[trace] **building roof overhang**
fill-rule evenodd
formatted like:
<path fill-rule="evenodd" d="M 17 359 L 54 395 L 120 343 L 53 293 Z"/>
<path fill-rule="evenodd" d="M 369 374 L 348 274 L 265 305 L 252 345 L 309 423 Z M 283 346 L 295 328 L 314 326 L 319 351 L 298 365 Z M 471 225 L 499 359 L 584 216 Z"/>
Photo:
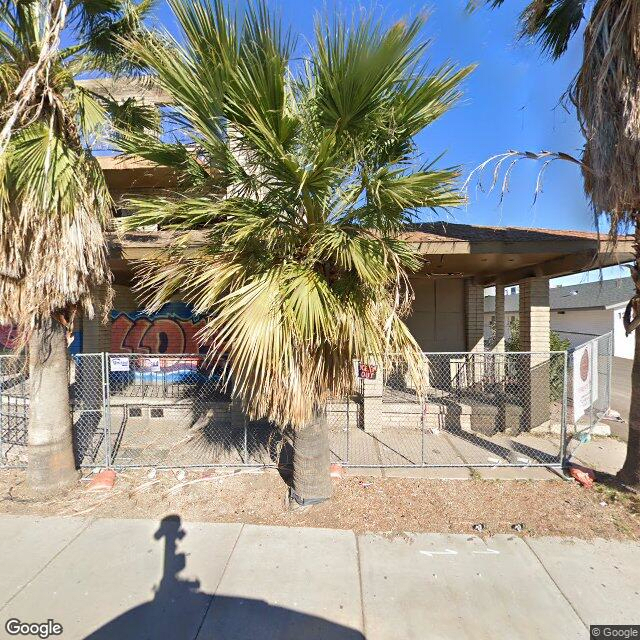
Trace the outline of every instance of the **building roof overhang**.
<path fill-rule="evenodd" d="M 421 225 L 407 232 L 404 237 L 412 243 L 424 258 L 424 266 L 420 275 L 428 277 L 470 277 L 477 284 L 484 286 L 515 284 L 525 279 L 535 277 L 555 277 L 624 263 L 633 259 L 633 239 L 627 236 L 620 237 L 615 244 L 597 234 L 577 231 L 560 231 L 537 229 L 482 227 L 438 222 Z M 178 233 L 170 231 L 140 231 L 110 235 L 109 242 L 114 271 L 127 270 L 127 264 L 133 260 L 150 259 L 177 241 Z M 190 231 L 189 242 L 195 248 L 206 243 L 206 231 Z"/>

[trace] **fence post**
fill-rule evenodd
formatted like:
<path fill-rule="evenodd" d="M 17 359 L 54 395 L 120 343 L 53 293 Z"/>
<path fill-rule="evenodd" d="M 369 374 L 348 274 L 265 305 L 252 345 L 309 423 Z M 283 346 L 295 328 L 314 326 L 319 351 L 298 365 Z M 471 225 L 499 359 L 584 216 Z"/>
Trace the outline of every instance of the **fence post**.
<path fill-rule="evenodd" d="M 426 402 L 426 398 L 421 404 L 421 449 L 421 465 L 425 464 L 425 413 L 427 407 Z"/>
<path fill-rule="evenodd" d="M 610 332 L 609 337 L 609 353 L 608 364 L 607 387 L 606 410 L 608 413 L 611 409 L 611 397 L 612 375 L 614 352 L 614 337 L 613 332 Z"/>
<path fill-rule="evenodd" d="M 4 401 L 0 392 L 0 467 L 4 466 L 3 465 L 3 413 Z M 0 391 L 4 388 L 3 369 L 3 365 L 5 356 L 0 355 Z"/>
<path fill-rule="evenodd" d="M 248 460 L 248 422 L 246 414 L 243 419 L 244 425 L 244 443 L 243 447 L 244 464 L 247 465 L 249 461 Z"/>
<path fill-rule="evenodd" d="M 560 458 L 560 463 L 563 468 L 565 464 L 566 447 L 567 441 L 566 443 L 568 404 L 568 352 L 564 350 L 563 392 L 563 396 L 561 414 L 561 427 Z"/>
<path fill-rule="evenodd" d="M 110 404 L 109 362 L 108 353 L 106 352 L 102 352 L 103 390 L 103 413 L 105 437 L 105 463 L 107 468 L 110 468 L 112 463 L 111 456 L 111 444 L 110 423 L 111 419 Z"/>
<path fill-rule="evenodd" d="M 593 344 L 597 344 L 597 340 L 591 343 L 589 370 L 589 374 L 590 378 L 589 383 L 589 437 L 595 425 L 594 418 L 594 396 L 593 392 L 594 380 L 594 363 L 597 371 L 598 364 L 597 359 L 593 358 L 594 353 L 593 348 Z"/>
<path fill-rule="evenodd" d="M 345 460 L 344 462 L 347 466 L 349 463 L 349 447 L 350 425 L 350 409 L 351 397 L 347 394 L 346 403 L 346 445 Z"/>

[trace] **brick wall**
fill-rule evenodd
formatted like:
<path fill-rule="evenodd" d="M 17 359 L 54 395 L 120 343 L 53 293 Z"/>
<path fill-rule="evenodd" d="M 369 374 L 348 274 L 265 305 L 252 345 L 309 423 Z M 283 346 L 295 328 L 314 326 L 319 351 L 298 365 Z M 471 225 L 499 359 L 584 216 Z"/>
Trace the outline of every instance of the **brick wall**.
<path fill-rule="evenodd" d="M 484 351 L 484 288 L 478 285 L 474 285 L 471 281 L 465 280 L 465 319 L 466 349 L 471 352 Z"/>
<path fill-rule="evenodd" d="M 520 313 L 520 351 L 545 352 L 549 351 L 550 327 L 549 286 L 549 278 L 531 278 L 520 283 L 519 309 Z"/>

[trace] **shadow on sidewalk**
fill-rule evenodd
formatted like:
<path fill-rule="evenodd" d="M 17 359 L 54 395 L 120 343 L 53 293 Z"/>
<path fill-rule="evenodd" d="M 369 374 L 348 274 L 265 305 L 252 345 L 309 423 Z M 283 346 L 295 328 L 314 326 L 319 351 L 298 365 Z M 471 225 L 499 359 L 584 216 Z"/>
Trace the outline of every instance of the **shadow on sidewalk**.
<path fill-rule="evenodd" d="M 262 600 L 217 595 L 201 592 L 199 580 L 185 580 L 177 576 L 186 566 L 185 553 L 177 553 L 177 542 L 186 536 L 179 516 L 173 515 L 164 518 L 154 536 L 156 540 L 165 539 L 163 576 L 152 600 L 129 610 L 110 621 L 88 636 L 84 640 L 154 640 L 161 638 L 176 640 L 249 640 L 366 640 L 359 631 L 329 621 L 325 619 L 301 613 L 282 607 L 271 605 Z"/>

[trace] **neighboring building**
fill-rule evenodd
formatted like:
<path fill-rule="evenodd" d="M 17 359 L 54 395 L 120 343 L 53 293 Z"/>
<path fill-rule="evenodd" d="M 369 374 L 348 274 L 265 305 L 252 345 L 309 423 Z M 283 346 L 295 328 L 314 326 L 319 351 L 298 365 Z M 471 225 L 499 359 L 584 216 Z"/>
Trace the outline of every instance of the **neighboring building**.
<path fill-rule="evenodd" d="M 574 348 L 596 337 L 613 332 L 614 356 L 633 359 L 634 353 L 634 336 L 626 336 L 622 320 L 625 308 L 629 300 L 634 294 L 634 286 L 631 278 L 623 278 L 573 285 L 551 287 L 549 293 L 550 319 L 550 327 L 562 337 L 568 339 Z M 506 292 L 504 305 L 505 311 L 506 335 L 509 336 L 509 327 L 511 320 L 519 316 L 519 296 L 514 286 Z M 486 296 L 484 300 L 484 335 L 487 340 L 493 335 L 495 319 L 495 296 Z"/>

